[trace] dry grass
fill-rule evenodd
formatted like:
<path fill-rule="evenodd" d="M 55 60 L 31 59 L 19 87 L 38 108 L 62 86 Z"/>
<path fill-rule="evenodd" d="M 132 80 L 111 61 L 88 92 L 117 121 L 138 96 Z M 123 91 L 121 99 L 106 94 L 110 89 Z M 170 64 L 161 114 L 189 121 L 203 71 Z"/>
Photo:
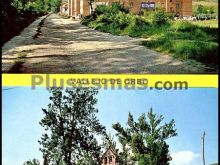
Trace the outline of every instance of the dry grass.
<path fill-rule="evenodd" d="M 218 20 L 205 20 L 201 21 L 191 21 L 191 23 L 192 23 L 199 26 L 204 27 L 218 28 Z"/>

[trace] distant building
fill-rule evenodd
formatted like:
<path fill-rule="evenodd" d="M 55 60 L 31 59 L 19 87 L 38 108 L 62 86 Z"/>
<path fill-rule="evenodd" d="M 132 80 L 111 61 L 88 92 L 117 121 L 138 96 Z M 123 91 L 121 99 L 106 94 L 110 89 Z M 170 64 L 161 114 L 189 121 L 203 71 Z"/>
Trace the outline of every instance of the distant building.
<path fill-rule="evenodd" d="M 150 9 L 155 10 L 155 8 L 160 6 L 161 7 L 167 12 L 176 14 L 177 16 L 184 17 L 192 16 L 192 0 L 94 0 L 96 1 L 92 4 L 94 8 L 99 5 L 110 5 L 114 2 L 119 2 L 123 4 L 124 4 L 124 6 L 129 8 L 131 12 L 137 14 L 141 12 L 141 10 Z M 90 0 L 68 0 L 68 15 L 71 17 L 77 18 L 88 15 L 92 12 L 91 11 L 88 1 Z"/>
<path fill-rule="evenodd" d="M 101 160 L 101 165 L 119 165 L 118 161 L 118 157 L 116 153 L 110 148 L 102 155 Z"/>

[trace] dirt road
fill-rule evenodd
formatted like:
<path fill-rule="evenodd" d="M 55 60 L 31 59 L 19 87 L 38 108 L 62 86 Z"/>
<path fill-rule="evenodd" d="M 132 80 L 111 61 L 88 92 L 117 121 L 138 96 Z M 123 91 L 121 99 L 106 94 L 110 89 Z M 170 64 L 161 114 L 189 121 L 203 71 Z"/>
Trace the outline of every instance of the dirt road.
<path fill-rule="evenodd" d="M 140 45 L 141 39 L 137 39 L 125 36 L 114 36 L 110 34 L 100 32 L 93 30 L 81 25 L 78 21 L 74 21 L 69 19 L 64 19 L 55 14 L 47 16 L 36 21 L 22 32 L 21 35 L 14 38 L 3 46 L 2 51 L 2 66 L 3 72 L 30 73 L 200 73 L 205 71 L 175 59 L 170 56 L 159 53 Z"/>

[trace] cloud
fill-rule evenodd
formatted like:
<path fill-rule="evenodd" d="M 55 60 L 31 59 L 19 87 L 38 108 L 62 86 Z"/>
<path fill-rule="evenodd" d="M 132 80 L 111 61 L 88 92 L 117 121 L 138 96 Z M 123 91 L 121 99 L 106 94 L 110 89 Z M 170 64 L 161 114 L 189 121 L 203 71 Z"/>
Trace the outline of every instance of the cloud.
<path fill-rule="evenodd" d="M 193 151 L 178 151 L 180 152 L 171 153 L 172 161 L 171 160 L 171 165 L 200 165 L 201 163 L 201 158 L 200 154 L 192 152 Z"/>

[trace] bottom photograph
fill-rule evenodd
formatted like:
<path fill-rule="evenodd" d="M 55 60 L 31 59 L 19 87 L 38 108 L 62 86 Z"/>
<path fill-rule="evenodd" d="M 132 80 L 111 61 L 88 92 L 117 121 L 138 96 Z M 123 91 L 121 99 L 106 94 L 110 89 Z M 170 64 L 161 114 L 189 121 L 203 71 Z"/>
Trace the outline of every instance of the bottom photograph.
<path fill-rule="evenodd" d="M 218 165 L 218 88 L 190 88 L 186 90 L 154 90 L 147 89 L 143 90 L 109 89 L 81 88 L 52 88 L 48 89 L 41 87 L 34 89 L 30 87 L 2 87 L 2 164 L 5 165 Z"/>

